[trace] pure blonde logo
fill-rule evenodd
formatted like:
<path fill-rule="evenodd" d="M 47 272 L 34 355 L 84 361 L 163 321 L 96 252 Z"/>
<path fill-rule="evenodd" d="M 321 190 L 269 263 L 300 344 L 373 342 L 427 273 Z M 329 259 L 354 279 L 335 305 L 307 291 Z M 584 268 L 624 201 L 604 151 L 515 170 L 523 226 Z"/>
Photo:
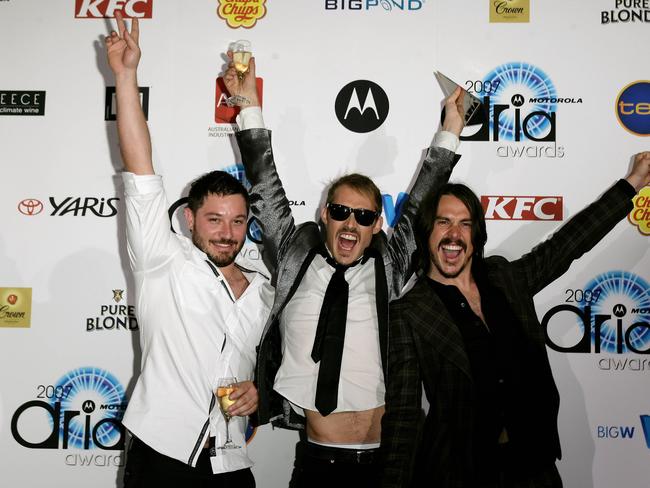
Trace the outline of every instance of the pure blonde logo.
<path fill-rule="evenodd" d="M 266 13 L 266 0 L 218 0 L 219 5 L 217 12 L 218 16 L 226 21 L 228 26 L 233 29 L 241 27 L 248 28 L 254 27 L 258 20 L 262 18 Z"/>

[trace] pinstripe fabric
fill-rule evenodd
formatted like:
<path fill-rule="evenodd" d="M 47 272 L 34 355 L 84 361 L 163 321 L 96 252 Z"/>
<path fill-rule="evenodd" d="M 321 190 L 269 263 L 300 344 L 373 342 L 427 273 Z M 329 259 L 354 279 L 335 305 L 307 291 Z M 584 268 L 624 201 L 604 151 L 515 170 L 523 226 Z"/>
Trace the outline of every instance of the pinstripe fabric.
<path fill-rule="evenodd" d="M 422 278 L 410 292 L 390 306 L 390 335 L 386 404 L 386 412 L 382 421 L 382 456 L 385 463 L 383 487 L 432 486 L 444 488 L 467 488 L 475 486 L 471 439 L 474 403 L 470 366 L 460 333 L 433 288 Z M 592 248 L 632 209 L 631 199 L 635 193 L 628 183 L 622 180 L 614 185 L 597 200 L 570 220 L 551 237 L 518 260 L 510 262 L 499 256 L 485 258 L 489 281 L 502 291 L 523 331 L 525 339 L 536 354 L 539 400 L 546 403 L 546 417 L 534 420 L 540 423 L 540 430 L 547 433 L 554 452 L 544 453 L 551 463 L 561 455 L 557 427 L 559 399 L 545 348 L 545 334 L 538 320 L 533 301 L 534 295 L 568 270 L 570 264 Z M 431 406 L 425 421 L 420 407 L 422 385 Z"/>
<path fill-rule="evenodd" d="M 272 418 L 277 418 L 276 426 L 292 428 L 302 428 L 302 419 L 296 416 L 290 406 L 273 391 L 273 382 L 282 359 L 278 324 L 282 310 L 295 291 L 313 256 L 313 249 L 324 242 L 318 226 L 314 221 L 295 226 L 287 198 L 276 170 L 271 145 L 271 132 L 265 129 L 249 129 L 236 133 L 247 177 L 251 183 L 251 210 L 262 223 L 265 252 L 265 262 L 273 274 L 273 283 L 276 288 L 275 300 L 259 346 L 256 379 L 259 395 L 258 415 L 260 424 L 268 423 Z M 376 273 L 381 277 L 377 283 L 377 293 L 379 332 L 383 366 L 385 370 L 388 343 L 387 302 L 397 297 L 414 271 L 416 246 L 413 229 L 418 207 L 423 197 L 431 190 L 445 183 L 459 157 L 442 148 L 430 147 L 428 152 L 390 239 L 382 231 L 374 236 L 370 246 L 374 252 L 376 265 L 383 265 L 384 273 Z"/>

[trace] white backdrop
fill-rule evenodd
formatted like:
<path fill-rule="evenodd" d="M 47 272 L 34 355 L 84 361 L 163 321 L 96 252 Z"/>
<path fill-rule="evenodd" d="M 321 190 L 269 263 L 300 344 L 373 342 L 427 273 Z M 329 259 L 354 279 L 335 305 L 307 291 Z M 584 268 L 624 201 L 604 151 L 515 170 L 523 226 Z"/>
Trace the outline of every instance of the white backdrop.
<path fill-rule="evenodd" d="M 463 141 L 453 178 L 468 183 L 479 195 L 497 197 L 554 197 L 565 221 L 627 171 L 631 155 L 648 147 L 648 70 L 646 50 L 649 44 L 647 3 L 616 0 L 505 0 L 490 23 L 494 0 L 164 0 L 0 0 L 0 162 L 4 177 L 0 198 L 0 440 L 2 486 L 120 486 L 122 458 L 115 424 L 101 420 L 123 411 L 140 361 L 125 244 L 119 154 L 114 121 L 106 120 L 106 86 L 113 86 L 101 39 L 111 30 L 113 6 L 125 5 L 142 16 L 140 86 L 148 88 L 148 116 L 157 171 L 163 175 L 171 203 L 182 196 L 192 178 L 217 167 L 234 171 L 239 161 L 231 126 L 215 120 L 217 82 L 229 41 L 251 39 L 263 88 L 265 121 L 272 132 L 277 163 L 298 222 L 314 218 L 325 183 L 343 172 L 358 171 L 372 176 L 390 207 L 405 192 L 438 125 L 442 94 L 432 74 L 436 69 L 502 106 L 500 140 Z M 564 458 L 559 465 L 567 488 L 647 488 L 650 475 L 650 420 L 642 427 L 650 412 L 650 328 L 649 216 L 638 210 L 641 228 L 626 220 L 564 276 L 535 298 L 540 319 L 549 312 L 549 346 L 571 348 L 582 333 L 576 313 L 590 307 L 592 316 L 605 315 L 600 350 L 588 340 L 586 353 L 549 350 L 562 401 L 559 421 Z M 389 100 L 386 119 L 377 129 L 362 133 L 349 131 L 335 114 L 335 100 L 343 87 L 357 80 L 370 80 L 381 87 Z M 562 224 L 558 221 L 515 219 L 514 203 L 498 207 L 497 220 L 488 220 L 488 252 L 516 258 Z M 261 427 L 250 444 L 258 487 L 286 487 L 297 434 Z M 367 124 L 386 108 L 376 90 L 371 104 L 366 83 L 359 83 L 357 94 Z M 534 109 L 548 114 L 525 123 L 528 136 L 555 139 L 537 143 L 524 133 L 515 140 L 505 132 L 519 111 L 521 121 Z M 503 7 L 517 10 L 523 4 L 528 22 L 504 22 Z M 616 346 L 617 325 L 628 333 L 633 350 Z M 251 243 L 245 254 L 259 265 L 259 250 Z M 555 137 L 548 126 L 533 127 L 554 117 Z M 513 199 L 532 208 L 538 199 Z M 523 105 L 516 109 L 512 96 L 522 95 Z M 524 219 L 536 214 L 519 206 Z M 576 308 L 554 313 L 558 304 Z M 56 417 L 68 419 L 57 431 Z M 478 129 L 469 127 L 464 134 L 468 138 Z"/>

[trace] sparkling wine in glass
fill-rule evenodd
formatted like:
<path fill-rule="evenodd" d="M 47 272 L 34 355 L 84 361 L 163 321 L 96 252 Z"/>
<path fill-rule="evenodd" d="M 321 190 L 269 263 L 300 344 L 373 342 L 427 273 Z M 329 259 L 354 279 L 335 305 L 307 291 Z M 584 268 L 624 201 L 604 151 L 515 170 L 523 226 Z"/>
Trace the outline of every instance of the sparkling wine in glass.
<path fill-rule="evenodd" d="M 242 81 L 247 71 L 248 71 L 250 59 L 252 55 L 251 46 L 251 42 L 246 40 L 239 40 L 232 44 L 231 47 L 233 59 L 233 64 L 238 76 L 239 80 Z"/>
<path fill-rule="evenodd" d="M 226 422 L 226 442 L 221 446 L 216 447 L 219 449 L 239 449 L 241 446 L 234 444 L 231 439 L 229 431 L 229 424 L 231 417 L 227 410 L 235 401 L 230 399 L 229 395 L 235 391 L 236 387 L 237 379 L 233 377 L 226 377 L 224 378 L 219 378 L 217 386 L 216 394 L 220 409 Z"/>

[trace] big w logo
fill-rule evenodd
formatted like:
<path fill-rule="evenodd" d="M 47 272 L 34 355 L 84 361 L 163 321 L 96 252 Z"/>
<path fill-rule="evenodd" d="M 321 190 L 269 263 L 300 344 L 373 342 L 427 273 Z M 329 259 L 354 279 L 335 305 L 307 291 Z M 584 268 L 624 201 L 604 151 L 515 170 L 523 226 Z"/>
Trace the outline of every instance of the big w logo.
<path fill-rule="evenodd" d="M 646 444 L 649 450 L 650 448 L 650 415 L 641 415 L 640 417 L 643 430 Z"/>

